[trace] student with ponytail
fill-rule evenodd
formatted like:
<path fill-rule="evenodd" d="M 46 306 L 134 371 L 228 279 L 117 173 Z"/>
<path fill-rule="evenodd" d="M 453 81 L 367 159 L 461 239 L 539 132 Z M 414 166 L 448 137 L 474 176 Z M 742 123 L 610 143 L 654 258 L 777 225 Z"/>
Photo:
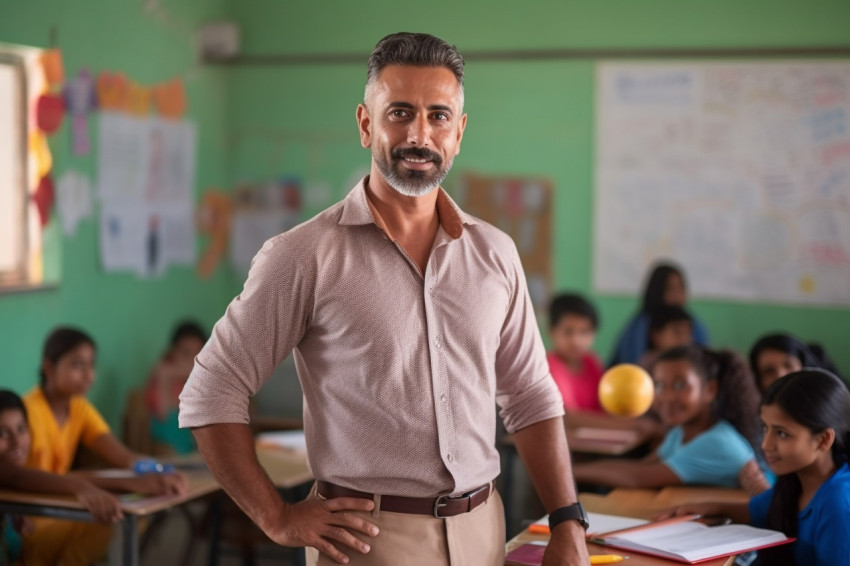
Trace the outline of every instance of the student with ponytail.
<path fill-rule="evenodd" d="M 731 352 L 717 352 L 695 345 L 674 347 L 660 354 L 651 369 L 656 391 L 653 408 L 669 431 L 659 448 L 644 460 L 607 460 L 574 465 L 574 474 L 577 482 L 615 487 L 649 488 L 682 485 L 710 485 L 724 487 L 740 487 L 754 495 L 770 487 L 757 462 L 756 451 L 759 441 L 756 414 L 760 397 L 743 358 Z"/>
<path fill-rule="evenodd" d="M 850 470 L 847 465 L 850 454 L 850 392 L 838 377 L 824 370 L 806 369 L 786 375 L 769 387 L 762 402 L 761 417 L 764 438 L 762 444 L 767 461 L 778 477 L 774 487 L 750 500 L 749 504 L 726 504 L 706 503 L 680 506 L 665 513 L 661 518 L 692 513 L 730 517 L 734 521 L 777 530 L 797 539 L 795 543 L 760 551 L 760 564 L 767 566 L 850 566 Z"/>

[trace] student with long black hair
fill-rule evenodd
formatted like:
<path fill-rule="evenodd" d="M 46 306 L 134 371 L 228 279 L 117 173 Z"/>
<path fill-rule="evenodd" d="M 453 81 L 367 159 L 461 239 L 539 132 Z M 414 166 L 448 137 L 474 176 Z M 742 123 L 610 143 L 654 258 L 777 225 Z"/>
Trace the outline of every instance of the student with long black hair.
<path fill-rule="evenodd" d="M 621 333 L 609 362 L 609 367 L 621 363 L 638 363 L 645 352 L 650 349 L 650 321 L 651 313 L 666 305 L 685 307 L 687 302 L 687 286 L 683 270 L 671 263 L 658 263 L 653 267 L 644 290 L 642 303 L 640 309 L 632 318 Z M 707 331 L 700 321 L 692 317 L 693 342 L 697 344 L 707 345 L 709 341 Z"/>
<path fill-rule="evenodd" d="M 788 374 L 771 385 L 765 393 L 761 408 L 763 435 L 762 446 L 768 463 L 778 477 L 776 484 L 769 490 L 751 499 L 749 504 L 729 504 L 705 503 L 680 506 L 665 513 L 662 517 L 695 513 L 705 516 L 726 516 L 737 522 L 775 529 L 797 539 L 793 544 L 762 550 L 759 555 L 762 566 L 850 566 L 850 469 L 847 462 L 850 457 L 850 393 L 840 378 L 824 370 L 807 369 Z"/>

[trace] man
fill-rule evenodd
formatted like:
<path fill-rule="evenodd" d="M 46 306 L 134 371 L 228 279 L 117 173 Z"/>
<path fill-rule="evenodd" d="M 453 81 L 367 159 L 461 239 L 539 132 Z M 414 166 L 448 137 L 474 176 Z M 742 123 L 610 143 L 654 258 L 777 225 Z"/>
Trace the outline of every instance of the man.
<path fill-rule="evenodd" d="M 496 403 L 543 501 L 556 520 L 545 564 L 588 564 L 569 462 L 560 397 L 551 379 L 516 248 L 505 234 L 461 212 L 440 186 L 459 151 L 467 117 L 463 112 L 463 60 L 454 47 L 431 35 L 400 33 L 383 38 L 370 56 L 365 98 L 356 113 L 362 145 L 372 151 L 371 173 L 342 201 L 311 220 L 268 241 L 256 257 L 245 286 L 216 327 L 181 396 L 181 426 L 194 427 L 199 449 L 226 491 L 273 540 L 284 545 L 307 546 L 311 564 L 426 565 L 498 565 L 504 562 L 504 521 L 502 504 L 492 485 L 500 470 L 495 443 Z M 247 421 L 248 399 L 292 350 L 305 397 L 304 421 L 310 462 L 317 483 L 310 498 L 293 506 L 282 502 L 257 461 Z"/>

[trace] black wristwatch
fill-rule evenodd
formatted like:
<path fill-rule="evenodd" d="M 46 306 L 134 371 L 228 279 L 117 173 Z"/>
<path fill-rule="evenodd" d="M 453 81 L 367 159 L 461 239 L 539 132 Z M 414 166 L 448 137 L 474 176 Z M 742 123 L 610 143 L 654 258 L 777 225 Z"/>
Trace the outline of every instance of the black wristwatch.
<path fill-rule="evenodd" d="M 584 508 L 580 502 L 578 502 L 571 505 L 560 508 L 549 514 L 549 522 L 550 532 L 557 525 L 568 520 L 576 520 L 586 531 L 589 526 L 588 517 Z"/>

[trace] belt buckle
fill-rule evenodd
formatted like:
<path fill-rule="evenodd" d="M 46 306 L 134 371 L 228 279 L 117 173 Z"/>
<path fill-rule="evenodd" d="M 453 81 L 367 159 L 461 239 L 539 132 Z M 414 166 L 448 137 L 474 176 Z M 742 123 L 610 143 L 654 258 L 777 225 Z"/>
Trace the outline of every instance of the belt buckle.
<path fill-rule="evenodd" d="M 433 516 L 438 519 L 444 518 L 448 517 L 440 515 L 439 511 L 441 507 L 447 506 L 446 500 L 449 499 L 449 495 L 440 495 L 435 498 L 434 502 L 433 511 Z"/>

